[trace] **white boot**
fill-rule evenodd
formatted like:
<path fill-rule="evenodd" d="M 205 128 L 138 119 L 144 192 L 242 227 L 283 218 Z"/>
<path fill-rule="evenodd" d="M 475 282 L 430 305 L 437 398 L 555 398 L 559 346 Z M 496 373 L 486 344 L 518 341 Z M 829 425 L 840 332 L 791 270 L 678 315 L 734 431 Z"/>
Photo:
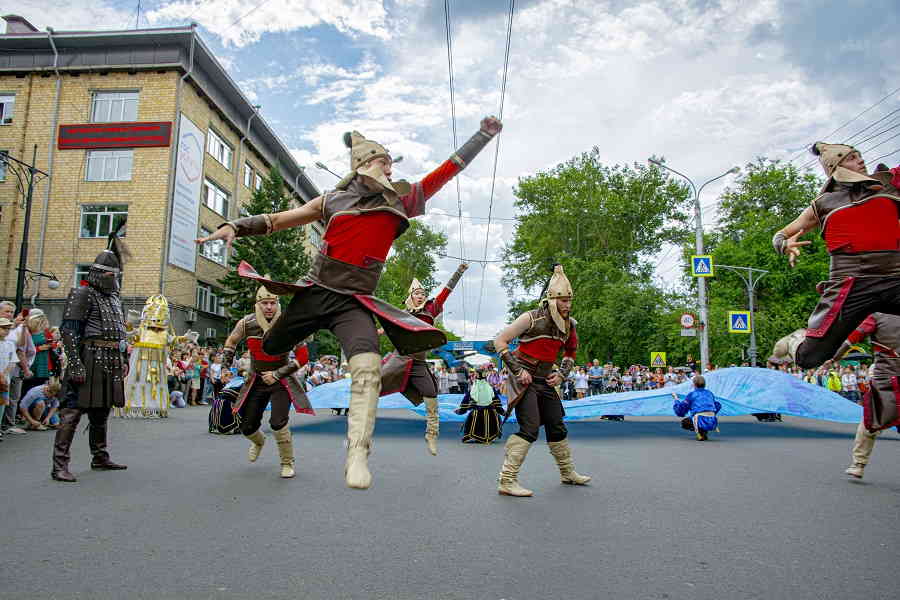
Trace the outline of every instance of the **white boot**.
<path fill-rule="evenodd" d="M 768 361 L 777 364 L 796 364 L 796 353 L 799 346 L 806 338 L 806 329 L 798 329 L 790 334 L 779 339 L 774 346 L 772 354 Z"/>
<path fill-rule="evenodd" d="M 436 398 L 430 397 L 425 397 L 424 401 L 426 408 L 426 424 L 425 439 L 429 451 L 433 456 L 437 456 L 437 441 L 439 434 L 440 419 L 438 409 L 438 402 Z"/>
<path fill-rule="evenodd" d="M 375 423 L 378 399 L 381 387 L 381 357 L 375 352 L 354 355 L 349 361 L 351 377 L 351 394 L 348 418 L 348 448 L 345 466 L 345 480 L 348 487 L 358 489 L 366 489 L 371 486 L 372 477 L 368 467 L 368 457 L 371 446 Z"/>
<path fill-rule="evenodd" d="M 567 439 L 564 440 L 556 442 L 548 442 L 549 449 L 555 460 L 559 469 L 561 481 L 562 484 L 575 485 L 585 485 L 593 479 L 589 476 L 581 475 L 575 471 L 569 444 Z"/>
<path fill-rule="evenodd" d="M 873 433 L 868 431 L 862 421 L 858 426 L 851 452 L 852 456 L 852 463 L 845 471 L 846 474 L 858 479 L 862 479 L 864 474 L 864 470 L 873 451 L 876 439 L 880 432 Z"/>
<path fill-rule="evenodd" d="M 248 458 L 249 462 L 256 462 L 260 454 L 262 448 L 265 442 L 265 435 L 259 430 L 250 435 L 245 437 L 252 442 L 248 452 Z"/>
<path fill-rule="evenodd" d="M 295 476 L 293 447 L 292 444 L 292 433 L 287 425 L 281 429 L 273 432 L 277 444 L 280 460 L 281 469 L 279 474 L 283 478 L 291 478 Z"/>
<path fill-rule="evenodd" d="M 531 443 L 516 435 L 510 435 L 505 446 L 505 459 L 500 472 L 498 483 L 498 494 L 519 497 L 528 497 L 533 496 L 533 492 L 521 486 L 517 479 L 519 471 L 528 453 Z"/>

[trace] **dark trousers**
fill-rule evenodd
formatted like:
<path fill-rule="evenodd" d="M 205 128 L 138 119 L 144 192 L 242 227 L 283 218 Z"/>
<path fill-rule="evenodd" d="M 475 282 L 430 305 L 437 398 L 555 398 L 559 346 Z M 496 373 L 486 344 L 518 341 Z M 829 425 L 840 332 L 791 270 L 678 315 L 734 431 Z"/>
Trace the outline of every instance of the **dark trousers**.
<path fill-rule="evenodd" d="M 109 460 L 109 455 L 107 449 L 107 424 L 110 411 L 110 407 L 97 407 L 93 408 L 62 408 L 59 413 L 60 425 L 56 435 L 56 446 L 64 445 L 61 449 L 65 460 L 64 464 L 68 464 L 69 452 L 69 447 L 76 431 L 83 414 L 87 414 L 89 424 L 89 445 L 94 462 L 103 462 Z"/>
<path fill-rule="evenodd" d="M 269 422 L 270 426 L 273 431 L 279 430 L 286 426 L 289 420 L 289 415 L 291 404 L 290 397 L 286 388 L 279 381 L 267 386 L 259 377 L 249 392 L 242 406 L 241 432 L 245 435 L 251 435 L 259 430 L 266 407 L 271 401 L 271 412 Z"/>
<path fill-rule="evenodd" d="M 589 395 L 597 395 L 603 393 L 603 387 L 602 380 L 589 380 Z"/>
<path fill-rule="evenodd" d="M 567 429 L 563 421 L 564 411 L 562 404 L 554 388 L 550 387 L 544 379 L 535 378 L 515 408 L 515 412 L 519 427 L 519 431 L 515 434 L 531 443 L 537 441 L 540 426 L 544 426 L 546 441 L 551 442 L 558 442 L 567 438 Z"/>
<path fill-rule="evenodd" d="M 797 349 L 795 360 L 797 366 L 805 369 L 818 367 L 831 358 L 852 331 L 871 314 L 877 312 L 900 315 L 900 277 L 894 276 L 881 278 L 860 278 L 855 281 L 841 308 L 840 312 L 823 337 L 815 338 L 807 336 Z"/>
<path fill-rule="evenodd" d="M 312 286 L 294 295 L 289 305 L 264 336 L 263 351 L 274 355 L 286 353 L 303 340 L 321 329 L 328 329 L 337 337 L 344 352 L 348 359 L 357 354 L 371 352 L 380 353 L 379 339 L 372 314 L 359 303 L 353 296 L 336 293 L 316 285 Z"/>

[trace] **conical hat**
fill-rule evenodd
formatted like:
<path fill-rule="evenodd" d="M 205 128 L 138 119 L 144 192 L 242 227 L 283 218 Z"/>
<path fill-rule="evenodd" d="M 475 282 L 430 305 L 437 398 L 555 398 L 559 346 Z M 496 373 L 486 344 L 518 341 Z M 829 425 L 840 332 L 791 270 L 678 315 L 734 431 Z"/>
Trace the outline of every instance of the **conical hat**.
<path fill-rule="evenodd" d="M 830 191 L 832 182 L 848 183 L 846 184 L 870 181 L 878 181 L 867 175 L 840 166 L 840 163 L 849 155 L 854 152 L 859 152 L 856 148 L 845 144 L 831 144 L 823 142 L 817 142 L 811 147 L 811 152 L 818 157 L 821 166 L 827 177 L 821 192 Z"/>
<path fill-rule="evenodd" d="M 357 175 L 361 176 L 363 180 L 369 187 L 395 193 L 400 196 L 408 194 L 411 189 L 410 183 L 403 181 L 391 181 L 384 173 L 380 165 L 372 164 L 372 160 L 378 158 L 385 158 L 393 160 L 388 150 L 380 144 L 365 138 L 359 131 L 345 132 L 343 139 L 345 144 L 350 150 L 350 164 L 351 172 L 338 185 L 338 189 L 344 189 L 351 179 Z"/>
<path fill-rule="evenodd" d="M 573 295 L 572 287 L 567 277 L 564 272 L 562 265 L 556 265 L 552 276 L 548 285 L 546 299 L 565 298 L 571 298 Z"/>
<path fill-rule="evenodd" d="M 408 296 L 405 302 L 407 309 L 411 311 L 420 309 L 424 305 L 428 298 L 417 304 L 413 301 L 412 294 L 419 289 L 427 294 L 427 291 L 417 278 L 414 278 L 411 283 L 408 290 Z"/>

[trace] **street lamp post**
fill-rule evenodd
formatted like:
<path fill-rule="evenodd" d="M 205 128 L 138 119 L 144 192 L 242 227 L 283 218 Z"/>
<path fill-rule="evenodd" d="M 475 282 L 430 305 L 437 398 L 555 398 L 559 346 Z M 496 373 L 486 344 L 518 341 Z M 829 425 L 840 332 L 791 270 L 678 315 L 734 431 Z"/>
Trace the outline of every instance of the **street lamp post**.
<path fill-rule="evenodd" d="M 649 158 L 648 162 L 660 168 L 665 169 L 685 179 L 690 185 L 694 193 L 695 233 L 695 248 L 698 255 L 704 254 L 704 247 L 700 195 L 707 185 L 730 174 L 739 172 L 739 167 L 735 166 L 720 175 L 705 182 L 698 189 L 689 177 L 654 158 Z M 698 297 L 700 320 L 700 344 L 701 362 L 700 369 L 701 373 L 705 372 L 709 363 L 708 318 L 708 312 L 706 298 L 706 279 L 700 276 L 697 283 L 698 287 Z"/>
<path fill-rule="evenodd" d="M 749 351 L 751 362 L 751 366 L 755 367 L 757 362 L 756 330 L 755 323 L 755 287 L 759 282 L 769 271 L 763 269 L 717 264 L 716 267 L 734 271 L 739 275 L 744 282 L 747 288 L 749 309 L 750 344 Z M 755 273 L 759 275 L 754 278 Z"/>

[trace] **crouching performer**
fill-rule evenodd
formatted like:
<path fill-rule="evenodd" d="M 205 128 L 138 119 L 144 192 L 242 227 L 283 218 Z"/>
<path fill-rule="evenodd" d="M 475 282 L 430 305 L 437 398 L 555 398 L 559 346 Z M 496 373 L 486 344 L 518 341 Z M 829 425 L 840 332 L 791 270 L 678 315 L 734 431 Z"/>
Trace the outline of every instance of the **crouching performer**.
<path fill-rule="evenodd" d="M 863 418 L 858 426 L 852 449 L 852 462 L 844 473 L 858 479 L 863 479 L 864 470 L 870 459 L 877 436 L 884 430 L 897 425 L 900 430 L 900 353 L 900 316 L 875 313 L 866 318 L 848 337 L 835 354 L 833 361 L 839 361 L 852 345 L 860 342 L 869 336 L 875 357 L 872 369 L 869 387 L 863 398 Z"/>
<path fill-rule="evenodd" d="M 401 392 L 413 405 L 418 406 L 424 402 L 426 407 L 426 424 L 425 439 L 429 452 L 433 455 L 437 455 L 437 440 L 439 435 L 438 388 L 435 377 L 426 361 L 427 350 L 411 356 L 403 356 L 395 353 L 390 355 L 382 367 L 381 396 Z M 469 266 L 465 263 L 460 265 L 455 273 L 436 297 L 428 300 L 427 292 L 417 279 L 413 279 L 405 304 L 408 312 L 415 317 L 431 325 L 442 312 L 444 304 L 466 270 Z"/>
<path fill-rule="evenodd" d="M 241 411 L 240 430 L 251 443 L 248 453 L 249 462 L 255 462 L 258 458 L 266 439 L 260 428 L 265 409 L 271 402 L 270 426 L 277 444 L 280 461 L 280 477 L 291 478 L 295 476 L 292 434 L 288 426 L 291 404 L 300 413 L 314 414 L 303 387 L 296 374 L 308 360 L 308 352 L 305 344 L 294 349 L 295 359 L 290 359 L 288 353 L 273 355 L 267 354 L 262 348 L 263 337 L 281 313 L 278 297 L 262 287 L 257 290 L 255 312 L 240 319 L 226 341 L 223 353 L 223 363 L 230 366 L 239 343 L 246 341 L 251 357 L 250 371 L 232 408 L 233 415 Z"/>
<path fill-rule="evenodd" d="M 127 367 L 125 321 L 119 294 L 119 281 L 127 251 L 116 235 L 124 223 L 109 236 L 108 248 L 99 254 L 89 269 L 87 277 L 88 286 L 73 287 L 67 298 L 60 330 L 68 362 L 63 383 L 64 392 L 59 413 L 60 423 L 55 436 L 51 475 L 54 480 L 65 482 L 76 482 L 76 477 L 69 471 L 70 449 L 79 422 L 83 414 L 87 414 L 89 421 L 89 443 L 92 456 L 91 468 L 95 470 L 120 470 L 128 467 L 111 461 L 107 448 L 107 424 L 111 407 L 125 407 L 124 383 Z"/>
<path fill-rule="evenodd" d="M 676 394 L 672 393 L 674 399 L 673 410 L 678 417 L 682 417 L 682 428 L 696 432 L 696 440 L 705 442 L 708 438 L 708 432 L 718 430 L 717 414 L 721 409 L 721 405 L 710 391 L 705 388 L 705 377 L 698 375 L 691 380 L 695 389 L 688 394 L 684 400 L 680 400 Z"/>
<path fill-rule="evenodd" d="M 873 312 L 900 314 L 900 211 L 897 206 L 900 201 L 900 168 L 889 169 L 882 164 L 870 175 L 859 152 L 851 146 L 818 142 L 813 147 L 828 178 L 820 194 L 797 219 L 775 234 L 773 244 L 776 251 L 787 256 L 792 267 L 800 253 L 800 247 L 811 242 L 797 239 L 818 226 L 830 255 L 829 279 L 821 285 L 820 300 L 809 318 L 807 328 L 795 331 L 777 342 L 770 361 L 779 364 L 793 362 L 804 369 L 817 367 L 831 358 L 850 333 Z"/>
<path fill-rule="evenodd" d="M 518 474 L 532 443 L 537 440 L 539 429 L 543 424 L 550 451 L 556 461 L 563 484 L 586 485 L 592 478 L 578 474 L 575 470 L 563 420 L 564 412 L 560 398 L 554 388 L 566 378 L 573 367 L 577 348 L 576 322 L 570 316 L 573 293 L 562 266 L 557 265 L 550 280 L 547 293 L 539 308 L 523 314 L 499 334 L 494 342 L 497 351 L 505 362 L 511 374 L 507 382 L 508 392 L 508 413 L 514 409 L 520 430 L 509 437 L 505 447 L 505 459 L 500 472 L 498 494 L 513 496 L 532 496 L 533 492 L 518 484 Z M 552 369 L 561 349 L 564 353 L 559 372 Z M 519 345 L 515 352 L 509 352 L 509 344 L 514 338 L 519 338 Z"/>
<path fill-rule="evenodd" d="M 344 141 L 350 148 L 351 172 L 331 191 L 295 209 L 279 213 L 246 217 L 223 225 L 211 236 L 197 240 L 198 244 L 220 239 L 230 244 L 235 237 L 266 234 L 320 220 L 326 224 L 322 245 L 307 276 L 294 284 L 273 281 L 256 273 L 250 265 L 243 263 L 238 268 L 239 274 L 259 282 L 275 294 L 293 296 L 289 305 L 265 335 L 261 348 L 268 354 L 276 355 L 288 352 L 294 344 L 321 329 L 329 329 L 337 337 L 348 360 L 352 380 L 348 424 L 345 478 L 348 487 L 362 489 L 369 488 L 372 479 L 368 464 L 381 385 L 381 359 L 379 341 L 373 316 L 377 318 L 400 354 L 411 355 L 443 345 L 447 339 L 441 331 L 373 296 L 393 241 L 409 227 L 409 219 L 425 214 L 425 202 L 465 167 L 501 129 L 500 121 L 490 116 L 481 122 L 481 128 L 453 156 L 416 184 L 391 180 L 392 158 L 384 147 L 356 132 L 345 134 Z"/>
<path fill-rule="evenodd" d="M 471 388 L 465 395 L 460 405 L 454 412 L 459 415 L 468 414 L 462 429 L 463 433 L 462 443 L 473 443 L 492 444 L 502 433 L 500 415 L 504 411 L 499 393 L 487 382 L 485 370 L 483 367 L 476 370 L 476 378 Z"/>

